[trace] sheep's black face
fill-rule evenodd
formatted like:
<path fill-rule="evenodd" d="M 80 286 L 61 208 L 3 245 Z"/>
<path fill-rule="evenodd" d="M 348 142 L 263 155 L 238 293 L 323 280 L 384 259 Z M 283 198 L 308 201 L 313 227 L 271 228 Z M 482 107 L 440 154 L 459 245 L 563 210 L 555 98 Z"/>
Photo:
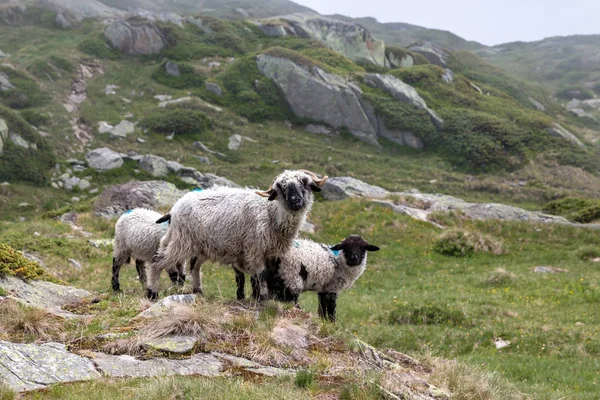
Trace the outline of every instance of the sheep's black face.
<path fill-rule="evenodd" d="M 282 189 L 283 197 L 285 201 L 287 208 L 293 211 L 300 211 L 305 205 L 305 196 L 306 194 L 301 187 L 295 183 L 288 183 L 284 189 Z"/>
<path fill-rule="evenodd" d="M 312 200 L 312 193 L 314 184 L 308 176 L 304 174 L 299 174 L 297 175 L 275 183 L 274 187 L 277 194 L 276 196 L 282 200 L 288 210 L 295 212 L 301 211 L 311 204 Z"/>
<path fill-rule="evenodd" d="M 348 266 L 358 266 L 362 264 L 367 251 L 378 251 L 379 247 L 371 245 L 359 235 L 351 235 L 335 246 L 331 247 L 332 250 L 342 251 L 345 259 Z"/>

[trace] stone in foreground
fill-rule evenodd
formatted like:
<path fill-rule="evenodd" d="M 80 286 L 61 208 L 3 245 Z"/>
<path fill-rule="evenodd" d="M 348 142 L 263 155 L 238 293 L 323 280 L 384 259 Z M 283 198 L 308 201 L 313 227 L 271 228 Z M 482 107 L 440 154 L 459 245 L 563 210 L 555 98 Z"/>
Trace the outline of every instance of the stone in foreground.
<path fill-rule="evenodd" d="M 90 360 L 68 352 L 65 345 L 58 343 L 46 343 L 41 345 L 31 344 L 22 344 L 0 341 L 0 381 L 4 381 L 10 388 L 16 391 L 24 391 L 41 389 L 53 384 L 98 379 L 102 377 Z"/>
<path fill-rule="evenodd" d="M 145 341 L 143 344 L 144 347 L 149 349 L 167 352 L 180 354 L 184 354 L 188 353 L 192 351 L 198 339 L 196 336 L 171 336 Z"/>
<path fill-rule="evenodd" d="M 181 295 L 172 295 L 165 298 L 161 300 L 146 310 L 136 316 L 135 318 L 144 318 L 155 317 L 160 316 L 166 313 L 173 308 L 179 305 L 186 305 L 194 303 L 196 300 L 196 295 L 192 294 L 185 294 Z"/>

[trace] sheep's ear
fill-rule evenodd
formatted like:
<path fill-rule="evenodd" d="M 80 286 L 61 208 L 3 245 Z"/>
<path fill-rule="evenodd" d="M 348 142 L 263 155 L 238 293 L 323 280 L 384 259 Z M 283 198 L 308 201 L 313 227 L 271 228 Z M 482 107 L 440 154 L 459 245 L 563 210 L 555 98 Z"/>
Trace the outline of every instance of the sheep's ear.
<path fill-rule="evenodd" d="M 268 198 L 268 201 L 272 201 L 276 199 L 277 195 L 277 191 L 275 190 L 273 190 L 273 191 Z"/>
<path fill-rule="evenodd" d="M 310 185 L 311 190 L 314 192 L 321 192 L 321 188 L 316 184 L 313 182 L 311 182 Z"/>
<path fill-rule="evenodd" d="M 368 244 L 365 249 L 368 251 L 376 251 L 380 250 L 380 248 L 376 246 Z"/>
<path fill-rule="evenodd" d="M 330 249 L 335 251 L 339 251 L 343 249 L 343 245 L 340 243 L 341 244 L 337 244 L 331 247 L 330 248 Z"/>

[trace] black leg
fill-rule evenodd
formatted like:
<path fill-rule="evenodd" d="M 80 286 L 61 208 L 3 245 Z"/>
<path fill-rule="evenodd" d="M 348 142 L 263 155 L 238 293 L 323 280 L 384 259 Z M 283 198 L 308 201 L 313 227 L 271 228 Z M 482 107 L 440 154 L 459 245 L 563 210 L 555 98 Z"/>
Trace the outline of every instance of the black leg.
<path fill-rule="evenodd" d="M 331 322 L 336 322 L 336 311 L 337 297 L 337 293 L 329 293 L 328 296 L 329 296 L 328 307 L 328 317 Z"/>
<path fill-rule="evenodd" d="M 120 289 L 119 276 L 121 265 L 117 264 L 116 260 L 117 259 L 113 257 L 112 272 L 112 279 L 111 284 L 112 282 L 112 289 L 115 291 L 119 291 Z"/>
<path fill-rule="evenodd" d="M 244 300 L 245 296 L 245 274 L 234 267 L 232 267 L 235 273 L 235 277 L 237 289 L 236 296 L 237 300 Z"/>
<path fill-rule="evenodd" d="M 139 280 L 143 285 L 145 285 L 147 280 L 146 274 L 145 263 L 144 261 L 136 259 L 135 262 Z"/>
<path fill-rule="evenodd" d="M 319 301 L 318 308 L 318 314 L 321 319 L 326 319 L 327 311 L 327 309 L 325 301 L 325 297 L 326 293 L 318 293 L 318 303 Z"/>
<path fill-rule="evenodd" d="M 184 286 L 186 275 L 179 272 L 181 269 L 181 264 L 177 263 L 179 264 L 176 264 L 176 269 L 172 270 L 168 272 L 170 278 L 173 284 L 180 286 Z"/>
<path fill-rule="evenodd" d="M 192 257 L 190 260 L 190 274 L 193 271 L 197 260 L 197 257 Z"/>
<path fill-rule="evenodd" d="M 252 276 L 251 276 L 252 296 L 253 299 L 257 300 L 261 300 L 260 297 L 260 283 L 258 279 L 256 277 Z"/>
<path fill-rule="evenodd" d="M 321 318 L 327 320 L 334 322 L 336 321 L 336 309 L 337 293 L 318 293 L 319 301 L 319 308 L 318 313 Z"/>
<path fill-rule="evenodd" d="M 152 290 L 148 288 L 147 291 L 147 298 L 153 301 L 158 299 L 158 292 L 152 291 Z"/>

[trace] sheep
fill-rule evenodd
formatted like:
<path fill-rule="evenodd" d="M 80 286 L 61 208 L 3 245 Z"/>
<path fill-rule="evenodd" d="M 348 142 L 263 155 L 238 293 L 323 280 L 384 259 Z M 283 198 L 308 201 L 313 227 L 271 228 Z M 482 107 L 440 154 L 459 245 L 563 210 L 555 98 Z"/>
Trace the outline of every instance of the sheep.
<path fill-rule="evenodd" d="M 146 284 L 146 275 L 145 262 L 150 262 L 153 256 L 158 249 L 161 239 L 167 231 L 168 221 L 164 221 L 161 225 L 155 222 L 161 217 L 161 214 L 151 210 L 143 208 L 137 208 L 126 212 L 118 219 L 115 228 L 115 238 L 113 254 L 112 277 L 112 288 L 116 291 L 120 290 L 119 274 L 121 267 L 124 263 L 129 263 L 132 256 L 135 260 L 139 281 Z M 185 273 L 183 268 L 183 264 L 176 264 L 176 270 L 170 270 L 169 275 L 174 284 L 183 285 L 185 278 Z"/>
<path fill-rule="evenodd" d="M 269 292 L 273 298 L 282 301 L 293 301 L 297 306 L 300 293 L 306 291 L 317 291 L 319 300 L 319 316 L 324 319 L 336 321 L 336 303 L 338 294 L 343 290 L 351 287 L 366 269 L 367 257 L 366 251 L 378 251 L 379 247 L 370 244 L 359 235 L 350 235 L 340 243 L 331 247 L 304 239 L 296 239 L 294 244 L 284 256 L 267 260 L 266 267 L 262 274 L 262 278 L 266 281 Z"/>
<path fill-rule="evenodd" d="M 147 297 L 154 300 L 158 295 L 158 286 L 160 274 L 163 269 L 194 256 L 194 262 L 191 266 L 193 293 L 202 293 L 201 276 L 201 265 L 207 260 L 230 264 L 237 270 L 258 278 L 255 296 L 262 301 L 268 297 L 266 283 L 259 278 L 267 259 L 284 254 L 292 244 L 297 233 L 312 205 L 314 199 L 313 192 L 319 192 L 326 180 L 326 176 L 320 179 L 312 172 L 304 170 L 286 170 L 275 178 L 267 191 L 255 191 L 248 189 L 238 189 L 218 186 L 198 192 L 190 192 L 177 201 L 168 215 L 171 222 L 157 252 L 149 265 L 148 274 Z"/>

